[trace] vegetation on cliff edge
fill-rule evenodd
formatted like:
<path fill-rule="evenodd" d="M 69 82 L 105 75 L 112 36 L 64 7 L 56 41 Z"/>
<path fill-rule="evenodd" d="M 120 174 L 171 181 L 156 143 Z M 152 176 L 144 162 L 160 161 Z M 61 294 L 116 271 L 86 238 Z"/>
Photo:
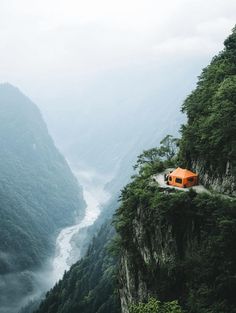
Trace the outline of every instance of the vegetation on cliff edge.
<path fill-rule="evenodd" d="M 198 194 L 193 191 L 183 192 L 163 193 L 157 184 L 153 184 L 149 175 L 153 169 L 162 168 L 163 164 L 158 157 L 152 164 L 145 162 L 139 169 L 139 174 L 133 177 L 133 181 L 123 189 L 121 197 L 121 204 L 115 216 L 115 223 L 119 238 L 121 253 L 125 250 L 127 251 L 135 273 L 142 271 L 143 279 L 147 286 L 151 295 L 163 301 L 179 300 L 181 305 L 190 313 L 199 313 L 220 312 L 229 313 L 236 312 L 236 304 L 234 294 L 236 286 L 236 252 L 234 240 L 236 236 L 236 201 L 209 194 Z M 172 244 L 177 249 L 172 251 L 171 262 L 156 262 L 154 256 L 148 264 L 142 257 L 141 246 L 145 246 L 152 256 L 153 251 L 160 253 L 157 248 L 161 241 L 164 246 L 170 243 L 162 242 L 171 228 Z M 137 224 L 141 227 L 144 232 L 136 238 Z"/>
<path fill-rule="evenodd" d="M 182 109 L 187 115 L 187 124 L 182 127 L 182 134 L 180 154 L 181 161 L 184 166 L 191 166 L 192 162 L 197 160 L 205 163 L 205 170 L 214 175 L 218 174 L 222 175 L 226 173 L 227 164 L 230 163 L 230 167 L 231 175 L 236 175 L 236 76 L 236 26 L 231 34 L 225 41 L 225 46 L 224 50 L 214 57 L 210 65 L 205 68 L 199 78 L 196 89 L 188 96 L 183 105 Z"/>

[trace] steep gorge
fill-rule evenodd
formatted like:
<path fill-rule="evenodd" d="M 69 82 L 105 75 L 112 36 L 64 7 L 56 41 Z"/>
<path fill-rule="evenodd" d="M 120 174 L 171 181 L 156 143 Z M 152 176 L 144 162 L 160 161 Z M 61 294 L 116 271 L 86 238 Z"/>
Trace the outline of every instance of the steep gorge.
<path fill-rule="evenodd" d="M 201 182 L 213 191 L 219 192 L 197 194 L 191 190 L 187 192 L 175 191 L 167 192 L 151 179 L 154 173 L 161 172 L 169 163 L 161 157 L 153 158 L 152 150 L 147 157 L 128 185 L 122 191 L 120 204 L 115 216 L 116 235 L 112 229 L 110 220 L 101 230 L 95 238 L 86 256 L 66 273 L 62 281 L 49 292 L 37 312 L 43 313 L 74 312 L 104 313 L 113 312 L 120 312 L 119 301 L 116 290 L 118 288 L 122 313 L 129 313 L 130 305 L 148 301 L 149 297 L 154 297 L 162 301 L 178 300 L 183 309 L 189 313 L 213 313 L 217 312 L 236 313 L 236 305 L 234 292 L 236 288 L 236 252 L 234 239 L 236 235 L 235 162 L 235 118 L 236 114 L 235 81 L 236 29 L 226 41 L 224 49 L 203 72 L 196 89 L 185 101 L 183 108 L 187 115 L 187 123 L 182 128 L 179 155 L 171 160 L 172 166 L 182 165 L 199 171 Z M 111 245 L 118 255 L 114 259 L 105 248 L 113 236 Z M 93 265 L 97 265 L 92 277 L 93 280 L 87 279 Z M 102 236 L 105 228 L 109 236 Z M 110 307 L 108 299 L 115 300 Z M 221 193 L 230 195 L 230 197 L 221 196 Z"/>

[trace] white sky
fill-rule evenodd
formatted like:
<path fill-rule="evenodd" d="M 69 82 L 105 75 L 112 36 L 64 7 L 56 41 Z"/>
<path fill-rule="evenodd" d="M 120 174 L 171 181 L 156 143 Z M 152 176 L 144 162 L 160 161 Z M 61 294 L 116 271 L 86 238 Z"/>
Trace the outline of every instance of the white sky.
<path fill-rule="evenodd" d="M 134 66 L 151 66 L 155 64 L 180 58 L 188 60 L 200 58 L 205 56 L 209 59 L 223 47 L 223 40 L 228 36 L 236 21 L 236 0 L 230 0 L 98 0 L 0 0 L 0 81 L 13 83 L 37 98 L 41 93 L 56 92 L 47 90 L 54 86 L 58 91 L 68 84 L 91 79 L 99 73 Z"/>

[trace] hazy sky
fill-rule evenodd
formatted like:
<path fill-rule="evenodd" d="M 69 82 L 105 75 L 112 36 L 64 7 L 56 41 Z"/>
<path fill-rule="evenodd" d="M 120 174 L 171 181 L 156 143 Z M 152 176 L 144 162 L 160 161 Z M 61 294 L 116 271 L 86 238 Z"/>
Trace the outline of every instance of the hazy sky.
<path fill-rule="evenodd" d="M 69 85 L 88 83 L 103 72 L 112 71 L 138 66 L 143 68 L 171 60 L 186 59 L 186 62 L 204 57 L 208 60 L 223 47 L 222 43 L 233 27 L 236 21 L 236 0 L 230 0 L 115 0 L 0 0 L 0 82 L 8 81 L 18 86 L 35 99 L 40 99 L 41 94 L 60 93 Z"/>

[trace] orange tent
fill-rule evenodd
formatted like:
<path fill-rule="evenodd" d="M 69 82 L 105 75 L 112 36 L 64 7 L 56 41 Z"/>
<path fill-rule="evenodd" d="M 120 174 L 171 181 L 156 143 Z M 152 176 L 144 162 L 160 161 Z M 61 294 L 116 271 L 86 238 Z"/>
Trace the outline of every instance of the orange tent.
<path fill-rule="evenodd" d="M 179 168 L 176 169 L 168 175 L 168 179 L 167 184 L 175 186 L 184 188 L 193 186 L 198 184 L 198 174 L 192 172 L 186 169 Z"/>

